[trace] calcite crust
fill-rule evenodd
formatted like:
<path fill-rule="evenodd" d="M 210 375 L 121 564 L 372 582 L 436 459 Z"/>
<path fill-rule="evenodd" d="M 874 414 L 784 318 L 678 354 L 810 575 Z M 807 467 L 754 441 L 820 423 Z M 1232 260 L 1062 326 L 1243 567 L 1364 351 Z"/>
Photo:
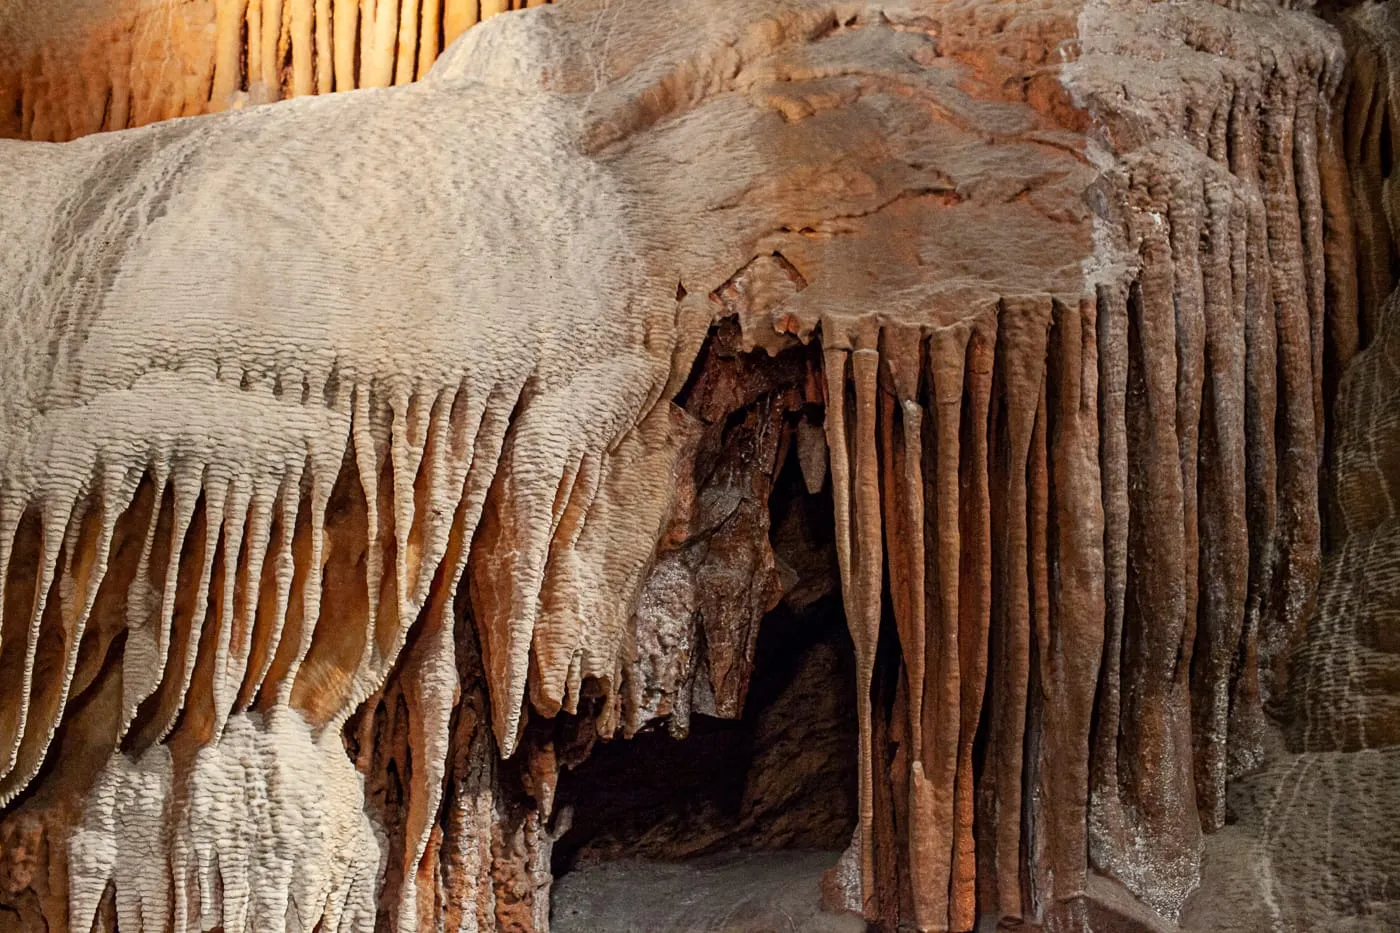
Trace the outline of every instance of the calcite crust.
<path fill-rule="evenodd" d="M 1317 824 L 1291 800 L 1305 789 L 1335 803 L 1358 787 L 1388 806 L 1400 718 L 1390 594 L 1400 423 L 1387 412 L 1393 364 L 1399 19 L 1394 2 L 1320 11 L 1256 2 L 880 0 L 579 0 L 494 18 L 500 4 L 245 0 L 180 5 L 66 0 L 71 18 L 19 2 L 0 16 L 0 99 L 18 103 L 0 141 L 0 862 L 0 921 L 22 930 L 547 930 L 557 782 L 597 742 L 742 713 L 764 614 L 839 590 L 853 649 L 859 783 L 852 843 L 826 885 L 831 899 L 882 929 L 1317 930 L 1400 922 L 1395 840 L 1343 805 L 1342 868 L 1296 851 Z M 812 495 L 830 491 L 834 569 L 772 527 L 767 504 L 789 457 Z M 68 62 L 94 80 L 80 91 L 57 80 Z M 152 51 L 152 10 L 172 24 Z"/>

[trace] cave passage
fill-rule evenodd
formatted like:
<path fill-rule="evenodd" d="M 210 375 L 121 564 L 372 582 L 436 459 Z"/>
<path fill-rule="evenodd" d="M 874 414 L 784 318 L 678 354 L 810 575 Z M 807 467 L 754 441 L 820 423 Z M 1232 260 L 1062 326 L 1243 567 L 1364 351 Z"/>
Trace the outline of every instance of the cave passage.
<path fill-rule="evenodd" d="M 687 737 L 678 740 L 662 729 L 596 745 L 587 761 L 560 776 L 558 805 L 572 808 L 572 826 L 554 844 L 552 870 L 557 879 L 580 865 L 630 858 L 670 862 L 734 850 L 813 850 L 837 853 L 849 843 L 855 824 L 858 764 L 854 685 L 854 657 L 839 596 L 832 594 L 797 612 L 781 604 L 761 624 L 754 670 L 742 718 L 727 720 L 695 714 Z"/>
<path fill-rule="evenodd" d="M 842 600 L 835 550 L 835 514 L 829 479 L 825 474 L 821 407 L 803 391 L 820 361 L 813 347 L 794 348 L 777 356 L 744 351 L 737 324 L 730 319 L 713 329 L 691 380 L 678 400 L 703 429 L 696 455 L 684 543 L 675 552 L 704 593 L 690 608 L 695 629 L 684 715 L 659 719 L 629 740 L 598 741 L 580 763 L 562 770 L 554 809 L 569 822 L 552 847 L 551 869 L 556 880 L 583 866 L 632 859 L 671 863 L 727 852 L 793 850 L 838 853 L 848 847 L 857 820 L 859 771 L 855 655 Z"/>
<path fill-rule="evenodd" d="M 854 699 L 854 656 L 838 594 L 828 595 L 800 612 L 781 605 L 761 623 L 753 675 L 741 719 L 730 721 L 694 713 L 688 735 L 677 740 L 663 728 L 596 745 L 587 761 L 560 776 L 559 803 L 572 809 L 572 825 L 554 844 L 552 866 L 555 879 L 551 928 L 565 932 L 665 929 L 689 931 L 783 929 L 792 922 L 805 930 L 864 930 L 856 918 L 821 913 L 820 878 L 850 842 L 857 818 L 857 728 Z"/>
<path fill-rule="evenodd" d="M 724 504 L 696 524 L 707 530 L 691 541 L 691 557 L 701 563 L 719 556 L 723 564 L 705 578 L 732 604 L 703 603 L 700 612 L 718 612 L 728 644 L 741 643 L 745 600 L 728 591 L 745 588 L 745 568 L 767 568 L 779 585 L 776 606 L 761 616 L 739 717 L 704 715 L 716 709 L 707 659 L 714 656 L 698 627 L 687 717 L 659 720 L 632 738 L 595 742 L 584 761 L 560 773 L 551 871 L 554 878 L 551 928 L 562 933 L 643 930 L 760 930 L 797 923 L 802 930 L 864 930 L 863 920 L 821 913 L 821 878 L 849 845 L 857 822 L 859 769 L 855 655 L 842 600 L 835 556 L 834 512 L 829 483 L 811 481 L 811 452 L 804 467 L 797 443 L 784 445 L 755 425 L 766 423 L 791 435 L 802 418 L 820 424 L 820 415 L 757 396 L 748 410 L 711 421 L 716 453 L 697 460 L 697 501 Z M 744 356 L 717 352 L 718 364 L 692 399 L 700 411 L 718 385 L 777 385 L 772 400 L 803 371 L 799 354 L 746 373 Z M 747 556 L 733 541 L 759 531 L 773 561 Z M 770 453 L 727 461 L 717 451 L 762 451 L 766 442 Z"/>

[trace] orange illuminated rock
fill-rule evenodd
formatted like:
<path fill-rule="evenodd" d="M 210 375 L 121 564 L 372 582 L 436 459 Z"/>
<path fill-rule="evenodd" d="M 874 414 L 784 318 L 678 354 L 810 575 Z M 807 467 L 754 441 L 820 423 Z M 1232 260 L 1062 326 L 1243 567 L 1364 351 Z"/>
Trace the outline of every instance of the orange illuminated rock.
<path fill-rule="evenodd" d="M 61 141 L 96 132 L 144 125 L 159 120 L 239 108 L 296 96 L 409 83 L 423 77 L 444 48 L 475 23 L 507 10 L 542 5 L 543 0 L 17 0 L 0 9 L 0 136 Z"/>
<path fill-rule="evenodd" d="M 0 93 L 9 135 L 52 140 L 227 109 L 63 144 L 0 144 L 0 832 L 0 913 L 26 930 L 547 929 L 553 848 L 587 800 L 557 792 L 600 743 L 747 713 L 765 616 L 841 601 L 852 662 L 813 660 L 756 722 L 737 831 L 679 818 L 643 854 L 690 852 L 674 827 L 745 846 L 847 833 L 843 807 L 803 808 L 803 782 L 841 799 L 829 767 L 839 713 L 813 683 L 826 671 L 853 724 L 849 847 L 821 885 L 828 902 L 884 929 L 1221 930 L 1347 928 L 1346 896 L 1281 897 L 1323 868 L 1289 854 L 1308 824 L 1276 821 L 1298 755 L 1329 754 L 1325 800 L 1386 785 L 1392 643 L 1360 582 L 1386 574 L 1388 345 L 1381 300 L 1394 286 L 1392 151 L 1393 11 L 1371 5 L 1323 17 L 1273 4 L 931 0 L 571 1 L 462 30 L 507 4 L 326 0 L 117 5 L 70 0 L 0 12 Z M 1345 850 L 1383 917 L 1394 916 L 1384 830 L 1357 826 Z M 829 717 L 804 731 L 824 752 L 799 755 L 784 725 L 806 712 Z M 247 105 L 356 87 L 378 90 L 252 108 Z"/>

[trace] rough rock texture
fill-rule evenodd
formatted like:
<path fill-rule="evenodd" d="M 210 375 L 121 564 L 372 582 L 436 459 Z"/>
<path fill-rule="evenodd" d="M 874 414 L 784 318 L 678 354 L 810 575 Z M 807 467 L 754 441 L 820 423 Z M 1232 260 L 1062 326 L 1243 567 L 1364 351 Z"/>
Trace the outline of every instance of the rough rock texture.
<path fill-rule="evenodd" d="M 1188 912 L 1189 926 L 1203 930 L 1367 931 L 1400 928 L 1400 835 L 1390 815 L 1400 810 L 1400 640 L 1395 565 L 1400 549 L 1395 498 L 1400 472 L 1400 426 L 1394 403 L 1400 380 L 1396 366 L 1400 298 L 1395 233 L 1400 230 L 1400 210 L 1393 159 L 1400 109 L 1400 6 L 1361 5 L 1338 16 L 1350 55 L 1343 140 L 1350 185 L 1355 194 L 1354 269 L 1343 267 L 1337 283 L 1359 298 L 1332 317 L 1342 369 L 1331 414 L 1330 543 L 1323 566 L 1316 608 L 1293 655 L 1287 693 L 1282 699 L 1283 743 L 1260 770 L 1237 781 L 1229 792 L 1234 819 L 1208 852 L 1201 891 Z"/>
<path fill-rule="evenodd" d="M 571 1 L 471 29 L 417 83 L 172 122 L 55 145 L 0 144 L 0 808 L 0 922 L 21 930 L 546 930 L 553 846 L 569 829 L 555 791 L 598 741 L 744 713 L 763 616 L 838 588 L 852 647 L 857 757 L 856 830 L 822 886 L 828 903 L 886 929 L 955 930 L 1018 924 L 1061 930 L 1374 929 L 1394 922 L 1396 843 L 1358 801 L 1394 793 L 1394 635 L 1386 627 L 1393 433 L 1387 413 L 1394 258 L 1394 9 L 1367 4 L 1323 17 L 1271 4 L 933 0 Z M 436 50 L 392 3 L 362 4 L 359 74 L 341 84 L 340 33 L 322 36 L 326 5 L 293 2 L 249 30 L 255 2 L 216 7 L 208 53 L 172 56 L 124 20 L 6 9 L 0 47 L 25 75 L 86 74 L 111 55 L 140 58 L 142 115 L 20 77 L 18 135 L 59 138 L 290 93 L 402 81 L 423 73 Z M 808 509 L 775 516 L 774 491 L 793 456 L 809 493 L 831 496 L 829 537 Z M 1287 817 L 1299 793 L 1327 805 L 1327 816 Z M 1338 847 L 1313 858 L 1321 818 Z"/>

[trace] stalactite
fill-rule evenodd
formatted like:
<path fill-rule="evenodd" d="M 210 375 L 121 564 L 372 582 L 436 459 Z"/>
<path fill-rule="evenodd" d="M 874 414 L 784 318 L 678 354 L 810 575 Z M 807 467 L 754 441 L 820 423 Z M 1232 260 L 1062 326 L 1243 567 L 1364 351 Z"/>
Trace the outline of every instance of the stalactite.
<path fill-rule="evenodd" d="M 24 22 L 7 22 L 27 16 L 27 8 L 0 13 L 0 44 L 0 75 L 0 137 L 62 141 L 93 133 L 143 125 L 159 120 L 239 108 L 253 104 L 364 87 L 399 86 L 423 79 L 440 53 L 470 26 L 508 10 L 539 6 L 548 0 L 352 0 L 213 0 L 193 4 L 164 0 L 154 5 L 113 0 L 95 16 L 87 9 L 54 8 L 56 26 L 70 16 L 80 29 L 56 28 L 31 39 Z"/>
<path fill-rule="evenodd" d="M 969 339 L 961 430 L 966 434 L 959 480 L 966 493 L 961 500 L 960 529 L 967 560 L 962 561 L 959 633 L 960 677 L 961 686 L 959 752 L 955 792 L 955 836 L 952 868 L 954 891 L 949 928 L 971 928 L 976 921 L 977 897 L 976 887 L 975 786 L 973 751 L 984 705 L 988 669 L 992 594 L 992 575 L 989 446 L 989 422 L 995 354 L 995 324 L 978 322 Z"/>
<path fill-rule="evenodd" d="M 1032 615 L 1028 492 L 1026 481 L 1045 352 L 1046 309 L 1032 301 L 1005 301 L 998 327 L 1001 364 L 998 382 L 1001 435 L 996 460 L 999 468 L 992 481 L 994 591 L 1001 593 L 1001 607 L 994 605 L 992 627 L 999 637 L 993 650 L 998 660 L 991 687 L 993 707 L 988 756 L 996 773 L 990 776 L 988 824 L 996 839 L 986 842 L 994 860 L 994 877 L 988 878 L 995 900 L 982 908 L 1007 919 L 1026 916 L 1021 881 L 1023 858 L 1021 834 L 1023 803 L 1022 772 L 1031 659 Z"/>
<path fill-rule="evenodd" d="M 1229 739 L 1230 679 L 1244 620 L 1249 552 L 1245 471 L 1245 360 L 1246 272 L 1245 247 L 1247 204 L 1231 178 L 1206 176 L 1207 225 L 1204 234 L 1204 371 L 1200 448 L 1200 558 L 1201 600 L 1191 666 L 1197 802 L 1205 826 L 1215 831 L 1224 825 Z"/>
<path fill-rule="evenodd" d="M 878 476 L 875 444 L 877 351 L 870 349 L 845 350 L 829 347 L 825 352 L 827 414 L 826 429 L 831 465 L 832 490 L 836 521 L 836 548 L 841 571 L 843 597 L 856 653 L 856 689 L 860 744 L 859 823 L 852 846 L 859 859 L 862 909 L 870 912 L 874 886 L 872 823 L 874 817 L 872 759 L 872 715 L 870 697 L 880 622 L 883 555 L 880 533 Z"/>
<path fill-rule="evenodd" d="M 743 712 L 760 620 L 784 594 L 765 504 L 792 446 L 808 492 L 831 488 L 837 578 L 855 655 L 860 817 L 849 849 L 828 880 L 832 901 L 877 923 L 969 932 L 982 922 L 1066 926 L 1104 907 L 1105 884 L 1158 924 L 1179 919 L 1234 781 L 1264 758 L 1264 709 L 1294 689 L 1285 660 L 1303 638 L 1323 545 L 1318 491 L 1331 360 L 1386 363 L 1382 309 L 1331 306 L 1390 288 L 1389 244 L 1373 210 L 1351 217 L 1342 192 L 1390 191 L 1380 174 L 1384 53 L 1363 52 L 1338 119 L 1339 43 L 1310 13 L 1273 11 L 1256 35 L 1214 3 L 1100 5 L 987 24 L 970 4 L 838 9 L 773 2 L 763 29 L 744 5 L 570 5 L 495 20 L 429 66 L 470 24 L 505 11 L 503 2 L 236 0 L 216 4 L 187 87 L 130 66 L 149 30 L 135 13 L 77 73 L 113 74 L 105 117 L 71 113 L 48 46 L 20 62 L 18 135 L 46 138 L 353 87 L 421 86 L 174 123 L 50 151 L 5 147 L 6 178 L 0 220 L 4 334 L 20 348 L 0 363 L 0 805 L 50 815 L 48 792 L 77 802 L 62 896 L 78 926 L 105 910 L 121 929 L 266 928 L 296 911 L 304 928 L 545 928 L 555 782 L 596 741 Z M 1389 474 L 1342 426 L 1336 462 L 1371 482 L 1340 487 L 1337 524 L 1350 535 L 1378 530 Z M 1387 418 L 1380 394 L 1339 380 L 1339 417 Z M 1304 648 L 1294 678 L 1325 695 L 1346 677 Z M 1350 743 L 1370 721 L 1322 722 L 1317 709 L 1301 743 Z M 105 718 L 73 704 L 90 689 L 120 697 Z M 1349 537 L 1352 565 L 1327 571 L 1323 593 L 1366 565 Z"/>

